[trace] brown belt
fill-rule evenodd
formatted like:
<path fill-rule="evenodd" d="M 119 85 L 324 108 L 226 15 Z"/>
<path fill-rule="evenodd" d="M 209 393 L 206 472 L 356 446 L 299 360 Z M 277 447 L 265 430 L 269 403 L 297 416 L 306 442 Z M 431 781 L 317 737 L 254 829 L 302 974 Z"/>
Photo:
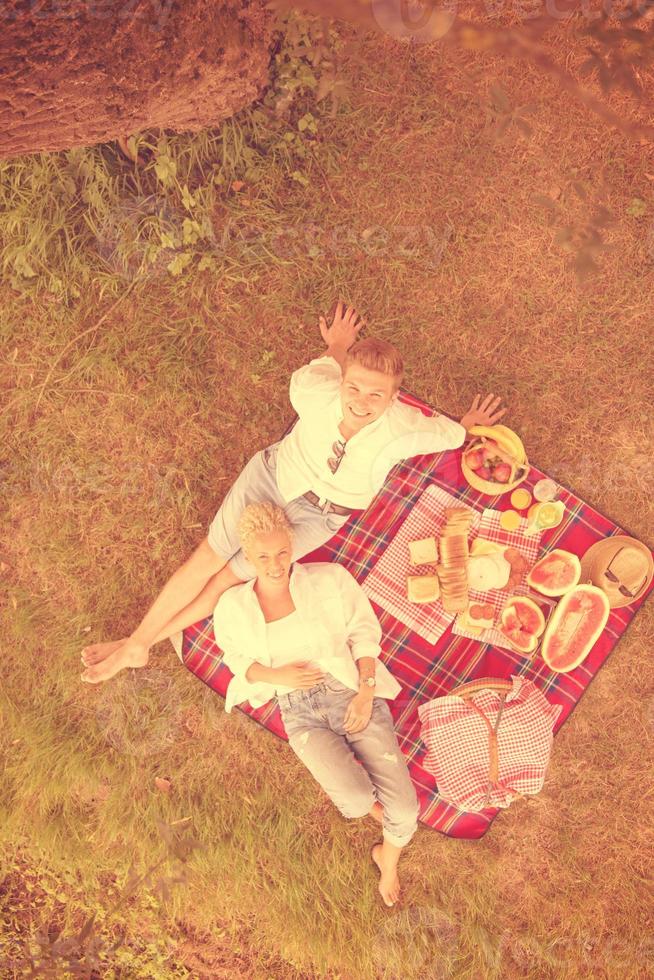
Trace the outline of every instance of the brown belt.
<path fill-rule="evenodd" d="M 333 513 L 339 515 L 345 516 L 354 513 L 355 509 L 345 507 L 326 501 L 324 505 L 320 504 L 320 498 L 313 491 L 308 491 L 303 496 L 313 505 L 317 507 L 325 514 Z"/>

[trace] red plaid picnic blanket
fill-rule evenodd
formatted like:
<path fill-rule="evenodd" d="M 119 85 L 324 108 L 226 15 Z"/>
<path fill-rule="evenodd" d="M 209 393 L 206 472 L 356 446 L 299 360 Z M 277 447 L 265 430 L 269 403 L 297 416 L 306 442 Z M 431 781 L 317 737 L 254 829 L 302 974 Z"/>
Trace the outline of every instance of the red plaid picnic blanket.
<path fill-rule="evenodd" d="M 403 689 L 390 705 L 400 746 L 405 754 L 419 800 L 421 822 L 451 837 L 477 839 L 483 836 L 499 811 L 490 808 L 478 813 L 462 811 L 445 802 L 439 794 L 433 775 L 423 765 L 426 749 L 420 737 L 419 705 L 452 691 L 458 685 L 479 677 L 509 678 L 514 674 L 531 679 L 551 703 L 563 706 L 554 732 L 565 722 L 651 590 L 633 605 L 612 610 L 606 629 L 582 665 L 567 675 L 551 672 L 538 655 L 533 662 L 512 651 L 454 634 L 450 625 L 435 646 L 373 602 L 383 630 L 382 657 Z M 363 514 L 348 521 L 334 538 L 304 561 L 340 561 L 363 584 L 411 513 L 427 486 L 438 486 L 480 513 L 489 506 L 504 509 L 511 505 L 505 498 L 489 499 L 471 488 L 463 478 L 458 451 L 413 458 L 394 467 L 381 491 Z M 542 533 L 541 551 L 562 548 L 581 555 L 597 540 L 613 534 L 629 533 L 569 492 L 561 494 L 567 508 L 563 522 L 556 528 Z M 182 662 L 202 681 L 224 697 L 231 675 L 214 640 L 212 621 L 209 617 L 184 631 Z M 281 738 L 286 737 L 275 700 L 256 710 L 246 704 L 240 709 Z M 529 489 L 546 474 L 533 467 L 524 486 Z M 403 394 L 403 400 L 429 414 L 430 408 L 412 396 Z"/>
<path fill-rule="evenodd" d="M 460 697 L 447 695 L 419 706 L 419 716 L 422 724 L 421 735 L 428 749 L 423 765 L 434 775 L 442 797 L 462 810 L 479 811 L 488 806 L 506 808 L 517 795 L 535 795 L 541 790 L 550 756 L 553 737 L 552 728 L 561 711 L 561 706 L 549 703 L 536 684 L 514 674 L 512 690 L 505 696 L 494 690 L 482 690 L 465 700 Z M 496 730 L 498 765 L 497 780 L 489 782 L 489 730 Z"/>

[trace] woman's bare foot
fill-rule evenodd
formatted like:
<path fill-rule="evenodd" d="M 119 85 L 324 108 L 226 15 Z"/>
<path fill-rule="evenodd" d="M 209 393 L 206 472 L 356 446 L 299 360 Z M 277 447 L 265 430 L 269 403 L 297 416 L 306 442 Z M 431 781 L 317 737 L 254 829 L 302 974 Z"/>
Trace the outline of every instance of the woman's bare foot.
<path fill-rule="evenodd" d="M 119 642 L 113 651 L 108 653 L 101 661 L 87 668 L 81 675 L 81 680 L 90 683 L 98 683 L 109 679 L 126 667 L 136 668 L 145 666 L 149 658 L 149 650 L 145 647 L 127 640 Z"/>
<path fill-rule="evenodd" d="M 389 860 L 388 856 L 384 854 L 384 844 L 378 843 L 372 849 L 372 858 L 380 871 L 379 891 L 385 904 L 391 908 L 398 900 L 400 896 L 400 883 L 397 871 L 397 858 L 394 854 Z M 395 848 L 393 850 L 400 850 Z"/>
<path fill-rule="evenodd" d="M 85 667 L 89 667 L 101 662 L 126 642 L 126 638 L 115 641 L 93 644 L 82 649 L 81 659 Z"/>

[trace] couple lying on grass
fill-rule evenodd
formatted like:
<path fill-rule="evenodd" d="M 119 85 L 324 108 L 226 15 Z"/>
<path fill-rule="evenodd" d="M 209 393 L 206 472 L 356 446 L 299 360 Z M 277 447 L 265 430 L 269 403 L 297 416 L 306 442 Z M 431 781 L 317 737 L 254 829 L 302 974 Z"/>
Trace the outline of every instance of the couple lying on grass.
<path fill-rule="evenodd" d="M 87 646 L 82 653 L 85 681 L 98 684 L 126 667 L 144 667 L 152 645 L 213 614 L 216 639 L 234 676 L 227 691 L 226 711 L 246 700 L 257 707 L 276 695 L 291 746 L 347 818 L 370 814 L 383 825 L 383 842 L 371 854 L 380 871 L 380 894 L 389 907 L 400 896 L 397 869 L 400 852 L 416 830 L 417 803 L 414 789 L 396 739 L 388 703 L 401 688 L 379 659 L 381 630 L 368 599 L 351 575 L 338 564 L 292 564 L 330 539 L 351 515 L 368 508 L 394 464 L 416 455 L 460 448 L 471 425 L 496 423 L 507 410 L 499 410 L 500 398 L 477 396 L 459 424 L 441 415 L 427 416 L 397 399 L 403 376 L 403 361 L 393 345 L 373 339 L 356 340 L 363 323 L 354 309 L 338 304 L 331 326 L 321 317 L 320 330 L 328 348 L 323 355 L 292 374 L 289 397 L 299 419 L 286 438 L 256 454 L 238 477 L 211 524 L 208 536 L 169 580 L 135 631 L 124 640 Z"/>

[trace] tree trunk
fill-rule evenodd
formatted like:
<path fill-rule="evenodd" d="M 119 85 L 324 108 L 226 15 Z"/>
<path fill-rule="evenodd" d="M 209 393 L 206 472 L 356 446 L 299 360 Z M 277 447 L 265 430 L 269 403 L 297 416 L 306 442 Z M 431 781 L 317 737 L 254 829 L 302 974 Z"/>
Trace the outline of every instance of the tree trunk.
<path fill-rule="evenodd" d="M 212 127 L 258 97 L 267 83 L 273 15 L 265 9 L 265 0 L 43 0 L 0 0 L 0 157 L 86 146 L 158 127 L 180 132 Z"/>

